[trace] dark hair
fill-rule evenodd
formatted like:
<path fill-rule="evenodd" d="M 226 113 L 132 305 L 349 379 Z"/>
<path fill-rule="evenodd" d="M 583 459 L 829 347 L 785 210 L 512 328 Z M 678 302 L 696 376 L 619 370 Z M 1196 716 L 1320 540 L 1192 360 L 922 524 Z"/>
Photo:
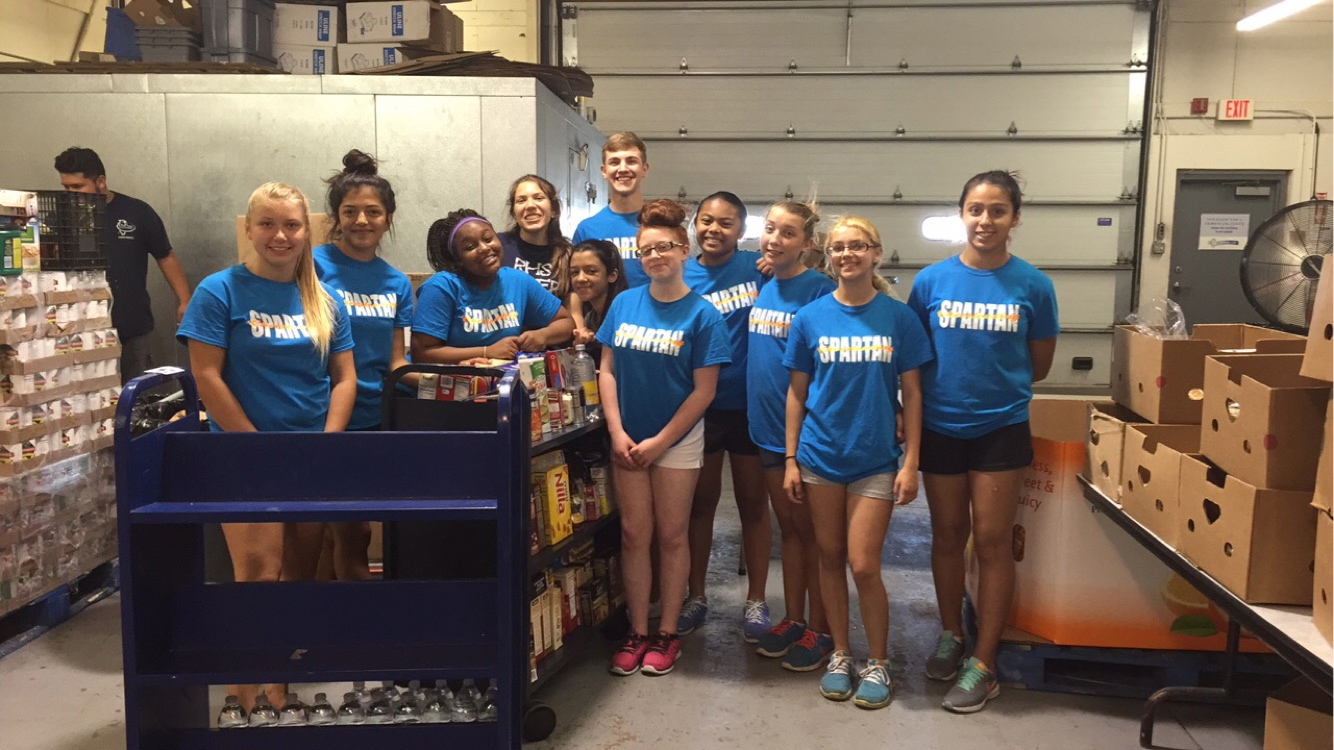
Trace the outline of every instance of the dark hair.
<path fill-rule="evenodd" d="M 520 185 L 526 182 L 534 182 L 548 199 L 551 210 L 551 217 L 546 229 L 544 244 L 552 249 L 553 275 L 557 280 L 557 287 L 554 294 L 563 301 L 569 293 L 569 261 L 572 249 L 571 243 L 564 237 L 560 224 L 562 206 L 557 189 L 547 180 L 537 175 L 528 174 L 521 177 L 512 184 L 508 194 L 507 205 L 511 225 L 507 233 L 518 239 L 520 232 L 517 222 L 513 217 L 515 196 Z"/>
<path fill-rule="evenodd" d="M 1022 191 L 1018 181 L 1020 175 L 1016 172 L 999 170 L 992 170 L 975 175 L 965 184 L 959 200 L 959 207 L 962 211 L 968 194 L 975 188 L 983 184 L 995 185 L 1005 191 L 1016 214 L 1021 211 Z"/>
<path fill-rule="evenodd" d="M 609 309 L 611 302 L 619 293 L 628 289 L 628 283 L 626 279 L 623 262 L 618 248 L 611 242 L 604 240 L 587 240 L 574 247 L 571 253 L 571 259 L 574 253 L 589 252 L 594 254 L 603 265 L 609 277 L 613 272 L 617 275 L 615 280 L 609 282 L 606 300 L 606 309 Z M 588 322 L 588 311 L 585 311 L 585 321 Z"/>
<path fill-rule="evenodd" d="M 54 165 L 55 170 L 61 174 L 83 174 L 86 178 L 93 179 L 105 176 L 106 172 L 103 163 L 97 153 L 91 149 L 82 147 L 71 147 L 62 152 L 55 158 Z"/>
<path fill-rule="evenodd" d="M 701 209 L 704 204 L 712 200 L 721 200 L 735 208 L 737 211 L 741 222 L 744 226 L 748 213 L 745 205 L 739 197 L 733 193 L 726 191 L 719 191 L 707 196 L 701 200 L 697 207 L 695 215 L 692 221 L 697 220 Z"/>
<path fill-rule="evenodd" d="M 647 228 L 654 227 L 666 229 L 672 231 L 682 243 L 689 244 L 688 235 L 683 225 L 686 217 L 686 210 L 678 203 L 668 199 L 659 199 L 646 203 L 641 209 L 638 216 L 640 227 L 637 237 Z"/>
<path fill-rule="evenodd" d="M 452 247 L 448 246 L 450 235 L 462 220 L 468 218 L 486 219 L 473 209 L 463 208 L 452 212 L 444 218 L 436 220 L 428 230 L 427 245 L 428 260 L 435 271 L 447 271 L 462 275 L 462 268 Z"/>
<path fill-rule="evenodd" d="M 357 149 L 351 149 L 343 158 L 344 169 L 334 173 L 325 181 L 328 186 L 327 198 L 330 226 L 329 236 L 333 239 L 340 239 L 342 234 L 339 219 L 340 208 L 347 195 L 357 189 L 365 187 L 375 190 L 384 207 L 391 226 L 396 207 L 395 193 L 389 181 L 378 174 L 378 165 L 374 157 Z"/>

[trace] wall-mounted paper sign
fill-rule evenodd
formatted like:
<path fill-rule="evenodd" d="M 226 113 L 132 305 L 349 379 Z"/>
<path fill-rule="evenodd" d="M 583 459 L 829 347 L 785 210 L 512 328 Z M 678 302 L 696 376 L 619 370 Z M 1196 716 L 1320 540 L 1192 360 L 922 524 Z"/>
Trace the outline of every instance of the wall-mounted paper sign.
<path fill-rule="evenodd" d="M 1249 235 L 1250 215 L 1244 214 L 1205 213 L 1200 216 L 1199 250 L 1241 250 L 1245 248 Z"/>

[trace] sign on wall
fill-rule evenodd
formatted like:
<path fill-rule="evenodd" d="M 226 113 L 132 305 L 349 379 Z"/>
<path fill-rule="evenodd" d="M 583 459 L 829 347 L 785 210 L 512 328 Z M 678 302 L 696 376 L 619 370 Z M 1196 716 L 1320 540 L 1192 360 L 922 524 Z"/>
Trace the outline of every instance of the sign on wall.
<path fill-rule="evenodd" d="M 1199 250 L 1244 250 L 1249 234 L 1250 214 L 1206 213 L 1200 216 Z"/>

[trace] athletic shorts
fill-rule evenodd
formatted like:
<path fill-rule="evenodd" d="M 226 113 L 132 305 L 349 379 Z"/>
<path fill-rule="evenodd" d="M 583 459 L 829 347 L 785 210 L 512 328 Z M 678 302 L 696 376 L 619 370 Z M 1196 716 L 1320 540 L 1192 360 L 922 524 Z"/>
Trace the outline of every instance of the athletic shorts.
<path fill-rule="evenodd" d="M 786 465 L 786 460 L 784 454 L 771 451 L 761 447 L 757 447 L 759 457 L 762 469 L 766 471 L 785 471 Z"/>
<path fill-rule="evenodd" d="M 705 429 L 702 419 L 675 445 L 664 452 L 654 464 L 659 467 L 677 469 L 698 469 L 702 467 Z"/>
<path fill-rule="evenodd" d="M 1000 472 L 1028 467 L 1033 461 L 1032 443 L 1029 422 L 1024 422 L 1007 426 L 973 439 L 964 439 L 948 436 L 924 427 L 921 442 L 920 470 L 924 473 L 943 475 L 957 475 L 969 472 Z"/>
<path fill-rule="evenodd" d="M 801 466 L 801 475 L 804 483 L 813 485 L 846 486 L 846 494 L 885 500 L 893 500 L 896 472 L 888 472 L 872 475 L 847 484 L 826 479 L 820 476 L 806 467 Z"/>
<path fill-rule="evenodd" d="M 759 450 L 749 436 L 749 422 L 746 410 L 726 410 L 709 408 L 706 412 L 703 421 L 705 426 L 704 439 L 704 454 L 713 454 L 724 450 L 734 455 L 755 456 Z"/>

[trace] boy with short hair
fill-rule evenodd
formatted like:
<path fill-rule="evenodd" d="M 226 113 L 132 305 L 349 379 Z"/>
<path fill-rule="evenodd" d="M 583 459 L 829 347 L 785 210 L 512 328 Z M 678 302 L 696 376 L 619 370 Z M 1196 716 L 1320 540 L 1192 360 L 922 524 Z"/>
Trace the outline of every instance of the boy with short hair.
<path fill-rule="evenodd" d="M 616 245 L 622 257 L 628 286 L 632 288 L 647 284 L 649 280 L 642 267 L 636 248 L 636 238 L 639 227 L 638 215 L 644 204 L 642 184 L 649 171 L 644 141 L 632 132 L 623 132 L 611 135 L 602 148 L 601 173 L 608 183 L 610 196 L 609 205 L 579 224 L 573 236 L 574 245 L 592 239 L 607 240 Z"/>

